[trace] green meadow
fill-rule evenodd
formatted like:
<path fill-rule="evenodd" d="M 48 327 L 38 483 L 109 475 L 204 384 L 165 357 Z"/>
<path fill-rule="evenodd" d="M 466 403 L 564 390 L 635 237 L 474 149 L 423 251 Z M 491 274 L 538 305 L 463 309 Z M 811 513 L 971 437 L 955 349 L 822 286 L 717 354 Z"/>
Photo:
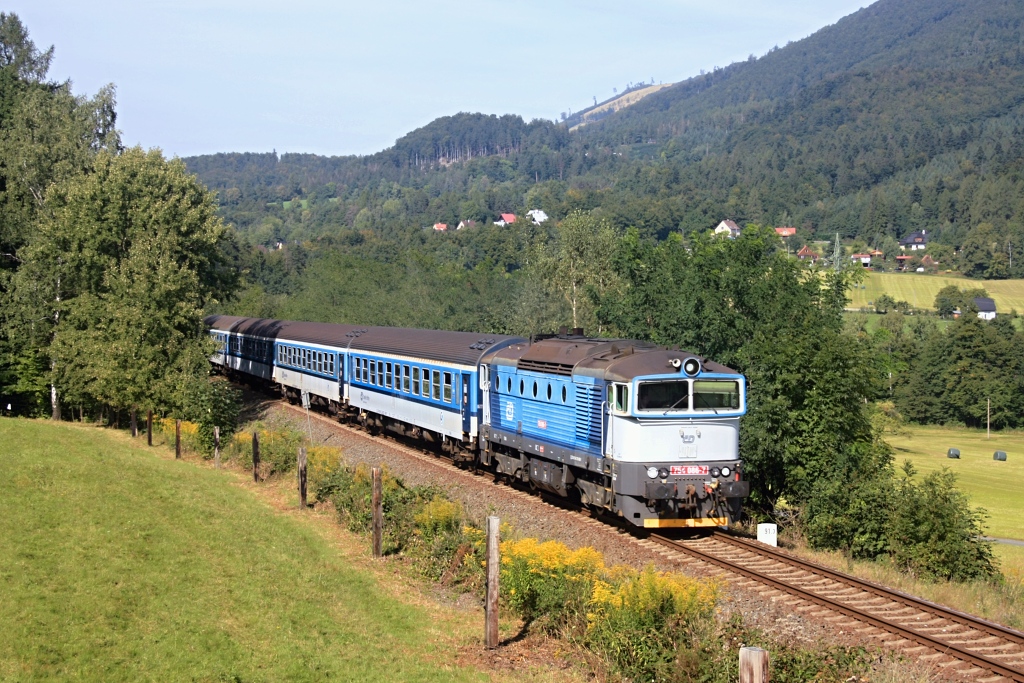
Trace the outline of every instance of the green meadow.
<path fill-rule="evenodd" d="M 995 537 L 1024 540 L 1024 432 L 992 432 L 991 439 L 986 438 L 986 431 L 928 426 L 910 426 L 905 436 L 887 436 L 887 441 L 894 447 L 897 465 L 909 458 L 919 472 L 924 473 L 947 467 L 957 475 L 959 485 L 970 497 L 973 504 L 988 510 L 988 533 Z M 993 453 L 997 450 L 1007 451 L 1008 457 L 1006 462 L 993 461 Z M 961 452 L 960 460 L 948 458 L 946 454 L 949 448 L 958 448 Z"/>
<path fill-rule="evenodd" d="M 884 293 L 899 301 L 906 301 L 916 308 L 933 310 L 935 297 L 942 288 L 951 284 L 963 289 L 984 288 L 994 300 L 998 312 L 1008 313 L 1014 308 L 1020 313 L 1024 313 L 1024 280 L 973 280 L 959 277 L 912 273 L 891 273 L 869 272 L 859 288 L 850 291 L 851 302 L 849 306 L 855 308 L 866 307 Z"/>
<path fill-rule="evenodd" d="M 240 475 L 167 458 L 166 449 L 149 449 L 119 433 L 86 426 L 0 418 L 0 595 L 0 680 L 165 681 L 465 681 L 486 679 L 480 672 L 461 668 L 456 661 L 458 616 L 379 583 L 371 562 L 299 514 L 282 512 L 251 491 Z"/>

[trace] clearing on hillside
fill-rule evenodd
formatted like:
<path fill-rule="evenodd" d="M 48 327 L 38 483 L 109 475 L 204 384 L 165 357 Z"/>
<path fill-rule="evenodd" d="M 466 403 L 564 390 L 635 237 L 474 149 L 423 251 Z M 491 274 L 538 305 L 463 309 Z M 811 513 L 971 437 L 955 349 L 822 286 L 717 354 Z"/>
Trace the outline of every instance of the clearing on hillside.
<path fill-rule="evenodd" d="M 886 273 L 870 272 L 862 284 L 864 289 L 858 288 L 850 291 L 850 307 L 857 308 L 868 307 L 870 302 L 876 301 L 881 294 L 887 294 L 899 301 L 906 301 L 916 308 L 933 310 L 935 297 L 942 288 L 948 285 L 954 285 L 962 289 L 984 288 L 994 300 L 999 313 L 1008 313 L 1014 308 L 1020 313 L 1024 313 L 1024 280 L 973 280 L 965 278 L 913 273 Z"/>
<path fill-rule="evenodd" d="M 4 418 L 0 420 L 0 513 L 5 529 L 0 536 L 0 575 L 3 587 L 0 614 L 0 680 L 219 681 L 347 680 L 352 681 L 466 681 L 486 678 L 454 664 L 456 616 L 400 602 L 311 525 L 274 510 L 240 485 L 238 475 L 162 458 L 118 433 L 91 427 Z"/>

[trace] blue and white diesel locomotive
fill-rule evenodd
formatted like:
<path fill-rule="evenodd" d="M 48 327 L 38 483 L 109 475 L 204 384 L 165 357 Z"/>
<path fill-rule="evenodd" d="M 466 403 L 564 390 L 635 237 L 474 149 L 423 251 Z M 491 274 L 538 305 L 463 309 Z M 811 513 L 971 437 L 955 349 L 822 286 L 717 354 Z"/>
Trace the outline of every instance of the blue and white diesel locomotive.
<path fill-rule="evenodd" d="M 455 460 L 474 463 L 556 494 L 575 497 L 588 506 L 609 510 L 635 525 L 651 528 L 723 526 L 736 519 L 749 490 L 739 457 L 739 422 L 746 409 L 744 376 L 695 355 L 638 341 L 588 338 L 580 330 L 539 339 L 457 332 L 212 316 L 205 320 L 218 348 L 210 360 L 226 374 L 261 380 L 294 402 L 305 392 L 311 402 L 342 418 L 357 421 L 372 431 L 385 430 L 436 443 Z"/>

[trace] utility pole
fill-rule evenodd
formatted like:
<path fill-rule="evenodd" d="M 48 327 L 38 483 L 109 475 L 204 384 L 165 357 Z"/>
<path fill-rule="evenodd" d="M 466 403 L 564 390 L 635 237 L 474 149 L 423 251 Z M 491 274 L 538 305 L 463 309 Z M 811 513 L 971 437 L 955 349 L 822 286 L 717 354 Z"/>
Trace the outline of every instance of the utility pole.
<path fill-rule="evenodd" d="M 842 249 L 839 238 L 838 232 L 836 232 L 834 247 L 832 261 L 833 259 L 833 268 L 836 272 L 842 269 Z"/>
<path fill-rule="evenodd" d="M 987 439 L 990 439 L 990 415 L 991 401 L 989 397 L 987 400 Z"/>

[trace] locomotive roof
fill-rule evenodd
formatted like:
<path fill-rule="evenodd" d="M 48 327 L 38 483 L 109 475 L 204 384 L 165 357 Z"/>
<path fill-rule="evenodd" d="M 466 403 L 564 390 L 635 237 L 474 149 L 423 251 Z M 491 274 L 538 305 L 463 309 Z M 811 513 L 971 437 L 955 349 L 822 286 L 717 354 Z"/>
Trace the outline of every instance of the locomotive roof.
<path fill-rule="evenodd" d="M 219 315 L 206 318 L 205 322 L 211 329 L 234 332 L 276 339 L 284 339 L 325 345 L 343 349 L 378 352 L 473 366 L 477 364 L 484 353 L 511 342 L 526 342 L 524 338 L 512 336 L 406 328 L 380 327 L 249 318 Z"/>
<path fill-rule="evenodd" d="M 525 342 L 510 345 L 487 354 L 486 362 L 529 370 L 569 376 L 576 375 L 589 376 L 614 381 L 629 381 L 638 376 L 664 374 L 676 371 L 669 361 L 691 357 L 699 358 L 705 371 L 735 374 L 734 370 L 690 352 L 674 350 L 637 340 L 587 338 L 567 335 L 537 341 L 532 344 Z"/>

